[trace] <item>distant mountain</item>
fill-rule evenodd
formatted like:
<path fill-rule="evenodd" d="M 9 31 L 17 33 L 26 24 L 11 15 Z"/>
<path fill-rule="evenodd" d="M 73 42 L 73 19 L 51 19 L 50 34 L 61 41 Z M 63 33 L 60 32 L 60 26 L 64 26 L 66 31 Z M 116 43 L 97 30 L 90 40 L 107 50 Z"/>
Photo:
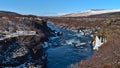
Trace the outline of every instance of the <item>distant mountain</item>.
<path fill-rule="evenodd" d="M 104 14 L 113 13 L 120 12 L 120 9 L 112 9 L 108 10 L 104 9 L 94 9 L 86 11 L 82 12 L 80 12 L 72 13 L 59 16 L 62 17 L 85 17 L 97 15 Z"/>
<path fill-rule="evenodd" d="M 6 11 L 0 11 L 0 16 L 5 16 L 9 17 L 14 16 L 20 16 L 22 15 L 14 12 Z"/>

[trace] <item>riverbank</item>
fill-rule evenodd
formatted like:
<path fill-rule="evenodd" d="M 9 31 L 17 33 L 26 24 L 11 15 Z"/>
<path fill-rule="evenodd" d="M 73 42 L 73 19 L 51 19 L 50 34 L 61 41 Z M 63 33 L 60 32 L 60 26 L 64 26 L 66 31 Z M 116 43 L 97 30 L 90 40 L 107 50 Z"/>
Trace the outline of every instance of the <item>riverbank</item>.
<path fill-rule="evenodd" d="M 94 29 L 96 30 L 97 28 L 97 32 L 93 35 L 95 36 L 99 36 L 103 37 L 107 39 L 107 42 L 105 43 L 100 47 L 99 46 L 99 50 L 95 52 L 95 54 L 91 57 L 75 65 L 74 64 L 70 66 L 72 67 L 70 68 L 89 68 L 87 67 L 92 68 L 119 68 L 120 64 L 118 63 L 120 63 L 119 56 L 120 58 L 119 54 L 119 50 L 120 46 L 119 47 L 120 41 L 119 43 L 120 39 L 120 35 L 119 37 L 120 31 L 119 32 L 120 28 L 120 19 L 117 17 L 120 15 L 114 16 L 116 15 L 110 15 L 115 17 L 109 17 L 105 16 L 103 19 L 103 17 L 99 17 L 99 15 L 96 17 L 92 17 L 88 18 L 90 17 L 83 18 L 85 17 L 81 18 L 83 17 L 79 18 L 80 17 L 76 18 L 69 18 L 71 17 L 65 18 L 67 17 L 63 18 L 49 18 L 49 20 L 52 20 L 56 25 L 65 27 L 66 28 L 89 28 Z M 94 38 L 93 39 L 94 41 Z"/>
<path fill-rule="evenodd" d="M 7 67 L 9 68 L 12 67 L 18 68 L 33 67 L 37 68 L 35 67 L 45 68 L 47 63 L 47 57 L 44 50 L 43 45 L 44 42 L 49 40 L 47 39 L 54 34 L 51 29 L 47 26 L 47 22 L 44 20 L 37 17 L 24 15 L 17 14 L 13 15 L 11 15 L 15 13 L 7 13 L 6 15 L 6 12 L 1 12 L 0 23 L 0 41 L 0 67 L 4 68 Z"/>

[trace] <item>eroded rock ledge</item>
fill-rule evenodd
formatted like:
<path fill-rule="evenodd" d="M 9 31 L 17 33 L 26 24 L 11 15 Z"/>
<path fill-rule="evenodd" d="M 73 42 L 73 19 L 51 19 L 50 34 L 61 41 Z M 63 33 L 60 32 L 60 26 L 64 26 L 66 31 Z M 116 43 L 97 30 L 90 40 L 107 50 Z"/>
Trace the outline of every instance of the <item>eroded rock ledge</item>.
<path fill-rule="evenodd" d="M 10 17 L 4 16 L 0 18 L 0 67 L 18 67 L 16 66 L 23 67 L 35 67 L 44 68 L 46 64 L 47 60 L 46 59 L 46 55 L 43 48 L 43 42 L 48 41 L 48 37 L 54 34 L 52 32 L 51 30 L 47 25 L 46 21 L 43 20 L 39 18 L 35 17 Z M 35 33 L 35 35 L 29 34 L 28 36 L 27 34 L 15 35 L 19 30 L 20 33 L 24 33 L 25 31 L 29 33 L 29 31 L 34 31 Z"/>

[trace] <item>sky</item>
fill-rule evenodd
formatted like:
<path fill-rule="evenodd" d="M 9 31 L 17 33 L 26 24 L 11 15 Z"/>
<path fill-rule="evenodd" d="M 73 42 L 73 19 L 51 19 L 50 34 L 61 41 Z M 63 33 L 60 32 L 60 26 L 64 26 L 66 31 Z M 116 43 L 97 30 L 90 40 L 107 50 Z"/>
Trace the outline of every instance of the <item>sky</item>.
<path fill-rule="evenodd" d="M 45 16 L 58 15 L 64 14 L 77 12 L 84 11 L 92 9 L 120 9 L 120 0 L 0 0 L 0 11 L 9 11 L 16 12 L 22 14 L 29 14 L 41 16 Z"/>

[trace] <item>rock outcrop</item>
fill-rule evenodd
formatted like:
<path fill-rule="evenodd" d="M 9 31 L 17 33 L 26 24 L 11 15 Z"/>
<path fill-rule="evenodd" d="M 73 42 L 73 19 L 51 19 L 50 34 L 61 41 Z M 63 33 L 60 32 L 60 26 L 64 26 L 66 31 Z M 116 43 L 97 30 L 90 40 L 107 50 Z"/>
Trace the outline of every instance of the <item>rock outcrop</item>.
<path fill-rule="evenodd" d="M 53 36 L 52 30 L 48 27 L 47 26 L 47 21 L 45 21 L 41 19 L 38 17 L 34 17 L 18 15 L 12 16 L 10 18 L 11 13 L 8 13 L 6 16 L 6 13 L 2 12 L 3 13 L 4 13 L 0 19 L 0 40 L 1 38 L 0 43 L 0 67 L 22 67 L 22 68 L 26 67 L 30 68 L 31 67 L 44 68 L 46 65 L 46 61 L 47 63 L 46 57 L 47 57 L 44 51 L 43 46 L 42 46 L 45 41 L 48 41 L 48 39 L 52 34 Z M 32 34 L 27 35 L 27 33 L 30 33 L 30 31 L 34 32 L 33 36 Z M 18 33 L 20 33 L 20 35 L 15 35 Z M 6 37 L 7 36 L 9 37 Z"/>

